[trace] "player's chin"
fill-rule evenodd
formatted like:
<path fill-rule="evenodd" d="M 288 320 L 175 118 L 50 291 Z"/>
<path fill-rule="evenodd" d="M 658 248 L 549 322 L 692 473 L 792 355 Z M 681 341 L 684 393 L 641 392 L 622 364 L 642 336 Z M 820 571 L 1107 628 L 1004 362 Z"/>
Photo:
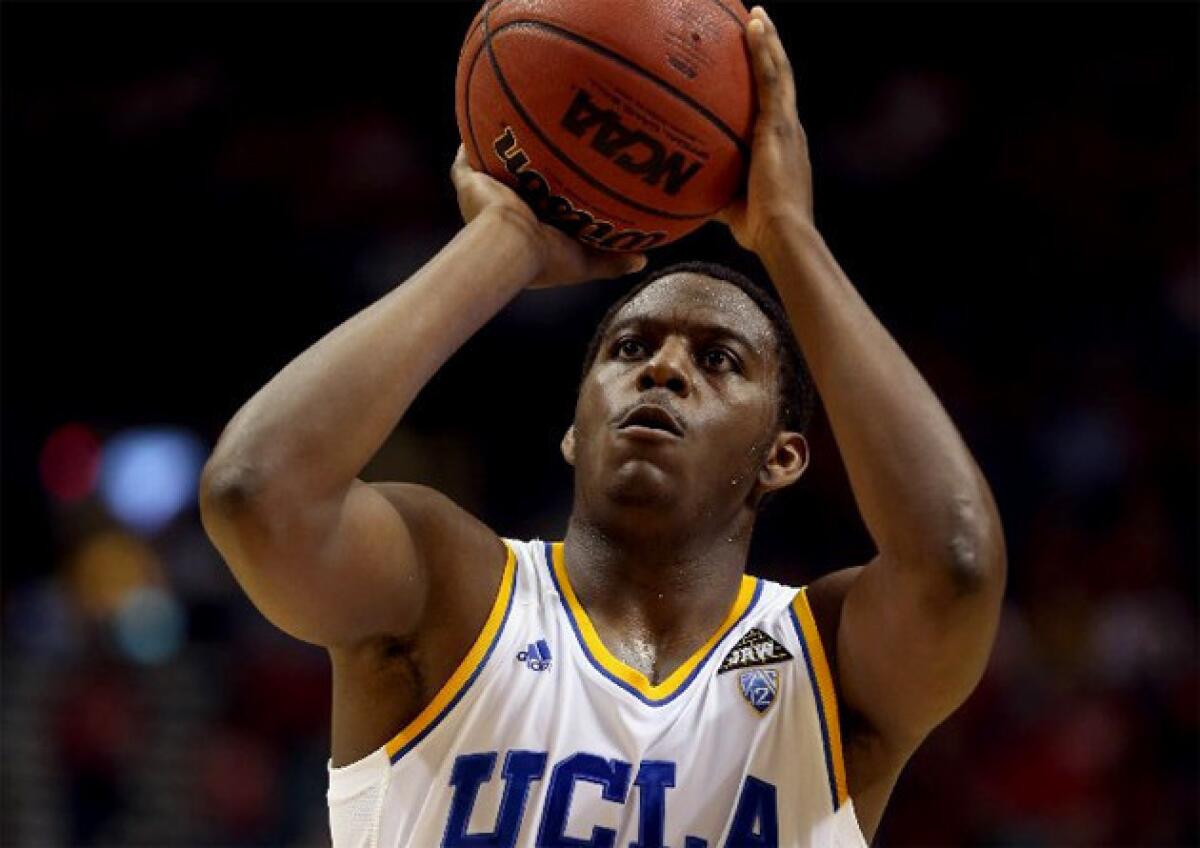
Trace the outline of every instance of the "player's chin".
<path fill-rule="evenodd" d="M 660 458 L 628 458 L 614 470 L 605 488 L 610 501 L 621 507 L 662 509 L 677 501 L 687 485 L 673 464 L 664 463 Z"/>

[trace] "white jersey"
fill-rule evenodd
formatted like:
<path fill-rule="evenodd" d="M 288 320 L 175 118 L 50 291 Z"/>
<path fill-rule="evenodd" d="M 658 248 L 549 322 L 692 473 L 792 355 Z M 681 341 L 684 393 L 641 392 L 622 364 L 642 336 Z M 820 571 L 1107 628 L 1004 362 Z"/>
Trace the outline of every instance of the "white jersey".
<path fill-rule="evenodd" d="M 607 848 L 713 848 L 720 846 L 794 846 L 866 848 L 847 790 L 832 677 L 804 591 L 746 576 L 724 622 L 699 650 L 658 685 L 608 652 L 568 582 L 561 544 L 506 541 L 510 552 L 494 607 L 470 652 L 430 704 L 386 745 L 353 764 L 331 769 L 328 796 L 333 843 L 338 848 L 569 846 Z"/>

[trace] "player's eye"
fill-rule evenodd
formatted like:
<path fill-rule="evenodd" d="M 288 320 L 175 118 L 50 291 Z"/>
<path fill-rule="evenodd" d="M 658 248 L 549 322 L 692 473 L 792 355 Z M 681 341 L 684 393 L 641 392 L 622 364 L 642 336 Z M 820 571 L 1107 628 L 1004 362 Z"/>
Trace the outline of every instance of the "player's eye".
<path fill-rule="evenodd" d="M 700 358 L 701 365 L 708 370 L 720 373 L 740 370 L 738 361 L 727 349 L 720 347 L 709 347 L 702 352 Z"/>
<path fill-rule="evenodd" d="M 614 345 L 613 351 L 616 358 L 623 360 L 634 360 L 642 357 L 646 354 L 647 350 L 645 343 L 636 337 L 628 336 L 618 340 Z"/>

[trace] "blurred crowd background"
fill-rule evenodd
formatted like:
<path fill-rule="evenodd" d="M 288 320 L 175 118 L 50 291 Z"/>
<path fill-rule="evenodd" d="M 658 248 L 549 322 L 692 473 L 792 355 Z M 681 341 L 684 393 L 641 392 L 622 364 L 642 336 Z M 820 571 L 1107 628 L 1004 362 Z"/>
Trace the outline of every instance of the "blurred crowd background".
<path fill-rule="evenodd" d="M 447 173 L 457 143 L 452 100 L 456 55 L 475 3 L 381 4 L 3 4 L 0 10 L 2 204 L 2 683 L 0 841 L 2 845 L 324 845 L 329 671 L 324 653 L 275 633 L 242 596 L 200 527 L 194 493 L 201 464 L 235 410 L 293 356 L 418 268 L 460 225 Z M 1197 334 L 1200 327 L 1197 233 L 1197 5 L 1193 4 L 773 4 L 794 61 L 815 168 L 818 223 L 851 277 L 942 398 L 995 489 L 1009 539 L 1010 589 L 993 660 L 975 695 L 923 747 L 902 775 L 876 845 L 1198 845 L 1197 814 Z M 624 283 L 524 294 L 441 372 L 363 476 L 438 485 L 506 536 L 559 538 L 569 509 L 570 479 L 556 445 L 571 416 L 579 362 L 594 322 Z M 755 541 L 752 572 L 798 584 L 872 555 L 827 424 L 817 419 L 811 472 L 767 513 Z M 714 258 L 754 270 L 715 224 L 655 259 Z"/>

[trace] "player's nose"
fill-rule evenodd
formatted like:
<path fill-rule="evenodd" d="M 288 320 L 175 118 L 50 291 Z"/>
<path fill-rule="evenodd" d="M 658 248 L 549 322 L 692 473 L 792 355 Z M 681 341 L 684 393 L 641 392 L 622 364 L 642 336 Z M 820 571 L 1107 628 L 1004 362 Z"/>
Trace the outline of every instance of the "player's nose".
<path fill-rule="evenodd" d="M 669 337 L 664 342 L 644 364 L 637 378 L 638 390 L 645 391 L 657 388 L 665 388 L 680 397 L 686 397 L 690 394 L 692 386 L 688 365 L 690 356 L 685 342 L 680 338 Z"/>

